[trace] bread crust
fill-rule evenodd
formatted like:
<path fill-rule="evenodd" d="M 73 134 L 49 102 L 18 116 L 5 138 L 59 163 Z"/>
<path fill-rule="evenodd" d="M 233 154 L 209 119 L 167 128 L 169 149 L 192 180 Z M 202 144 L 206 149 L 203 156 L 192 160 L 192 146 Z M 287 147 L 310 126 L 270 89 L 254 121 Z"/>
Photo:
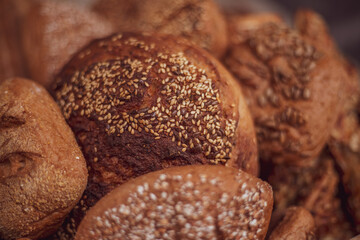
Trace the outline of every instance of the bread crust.
<path fill-rule="evenodd" d="M 5 240 L 25 237 L 36 239 L 49 235 L 59 227 L 66 216 L 76 204 L 80 198 L 85 188 L 87 180 L 87 172 L 85 160 L 69 127 L 66 123 L 57 105 L 42 86 L 26 79 L 15 78 L 4 81 L 0 86 L 0 202 L 0 238 Z"/>
<path fill-rule="evenodd" d="M 271 187 L 265 182 L 242 171 L 221 166 L 186 166 L 166 169 L 144 175 L 130 181 L 120 186 L 101 199 L 88 213 L 80 225 L 75 239 L 145 239 L 145 236 L 160 239 L 239 239 L 243 238 L 252 239 L 264 239 L 269 222 L 272 208 L 272 194 Z"/>
<path fill-rule="evenodd" d="M 310 40 L 311 36 L 305 37 L 295 31 L 290 29 L 275 16 L 253 15 L 233 20 L 234 27 L 230 34 L 232 39 L 230 49 L 224 61 L 230 70 L 241 83 L 255 123 L 261 159 L 270 160 L 277 163 L 284 163 L 302 166 L 309 165 L 319 155 L 327 140 L 342 106 L 343 89 L 342 82 L 347 76 L 342 63 L 338 56 L 334 54 L 335 50 L 326 51 L 318 46 L 322 44 L 321 39 L 325 39 L 329 42 L 328 35 L 320 37 L 316 45 L 314 39 Z"/>
<path fill-rule="evenodd" d="M 21 3 L 27 7 L 23 10 L 24 17 L 21 25 L 22 35 L 22 43 L 31 78 L 48 88 L 53 83 L 54 77 L 61 69 L 66 62 L 70 60 L 72 55 L 92 40 L 96 38 L 107 36 L 114 32 L 110 23 L 85 7 L 70 2 L 45 0 L 45 1 L 32 0 Z"/>
<path fill-rule="evenodd" d="M 130 1 L 124 0 L 99 0 L 94 5 L 93 9 L 106 18 L 115 25 L 117 31 L 122 32 L 128 31 L 133 32 L 152 32 L 184 37 L 220 58 L 225 52 L 227 45 L 227 32 L 225 19 L 216 3 L 212 0 L 173 0 L 170 5 L 167 0 L 134 0 Z"/>
<path fill-rule="evenodd" d="M 258 171 L 257 150 L 255 135 L 252 120 L 238 84 L 224 68 L 207 52 L 192 45 L 185 40 L 168 36 L 151 36 L 128 33 L 95 41 L 75 56 L 65 67 L 58 76 L 59 81 L 53 93 L 74 132 L 87 160 L 90 171 L 89 183 L 85 195 L 84 203 L 77 211 L 82 215 L 81 210 L 91 206 L 101 197 L 118 185 L 130 179 L 152 171 L 174 166 L 208 164 L 220 164 L 241 169 L 255 175 Z"/>
<path fill-rule="evenodd" d="M 316 234 L 316 229 L 314 220 L 310 212 L 305 209 L 306 208 L 300 207 L 289 207 L 285 212 L 285 214 L 282 219 L 271 233 L 269 240 L 313 240 L 317 239 Z"/>

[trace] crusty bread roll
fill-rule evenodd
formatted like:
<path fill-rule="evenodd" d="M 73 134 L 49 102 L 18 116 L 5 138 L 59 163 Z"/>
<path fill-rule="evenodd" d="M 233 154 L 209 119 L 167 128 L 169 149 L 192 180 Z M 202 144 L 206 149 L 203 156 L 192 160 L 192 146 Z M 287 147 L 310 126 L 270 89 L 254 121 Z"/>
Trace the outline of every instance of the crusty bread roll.
<path fill-rule="evenodd" d="M 57 105 L 42 86 L 26 79 L 14 78 L 3 82 L 0 86 L 0 194 L 0 239 L 6 240 L 27 237 L 33 240 L 49 235 L 59 227 L 66 216 L 79 200 L 85 188 L 87 180 L 87 174 L 86 163 L 71 131 L 64 119 Z"/>
<path fill-rule="evenodd" d="M 174 166 L 201 164 L 220 164 L 240 169 L 255 175 L 258 171 L 257 148 L 253 124 L 239 85 L 217 60 L 205 51 L 190 44 L 186 40 L 169 36 L 154 36 L 126 33 L 95 41 L 74 56 L 57 77 L 58 81 L 54 91 L 54 95 L 75 135 L 82 149 L 90 169 L 88 186 L 81 204 L 74 212 L 73 219 L 81 219 L 81 215 L 101 197 L 114 188 L 132 178 L 154 171 Z"/>
<path fill-rule="evenodd" d="M 349 239 L 354 233 L 350 221 L 344 213 L 338 195 L 338 188 L 339 180 L 338 175 L 335 169 L 333 159 L 325 153 L 322 156 L 314 161 L 312 166 L 305 167 L 289 166 L 282 164 L 278 165 L 274 165 L 268 180 L 272 187 L 274 192 L 274 208 L 277 211 L 284 211 L 290 206 L 296 205 L 304 207 L 313 214 L 320 239 Z"/>
<path fill-rule="evenodd" d="M 277 162 L 303 166 L 312 164 L 323 148 L 334 125 L 342 104 L 343 91 L 342 82 L 347 76 L 344 69 L 343 64 L 333 49 L 328 51 L 320 47 L 323 41 L 329 45 L 329 36 L 320 30 L 321 36 L 310 42 L 311 35 L 304 37 L 294 30 L 290 29 L 275 16 L 253 15 L 237 19 L 237 24 L 232 23 L 230 34 L 235 36 L 231 37 L 230 49 L 224 61 L 225 61 L 229 69 L 241 83 L 251 111 L 254 118 L 259 144 L 260 155 L 262 159 Z"/>
<path fill-rule="evenodd" d="M 223 55 L 227 46 L 227 41 L 226 22 L 219 8 L 213 0 L 173 0 L 170 2 L 166 0 L 98 0 L 94 6 L 93 9 L 111 21 L 115 25 L 117 30 L 121 32 L 129 31 L 144 32 L 143 31 L 167 34 L 184 37 L 192 41 L 196 44 L 206 49 L 219 58 Z"/>
<path fill-rule="evenodd" d="M 268 240 L 313 240 L 317 239 L 316 234 L 316 228 L 314 220 L 310 212 L 305 209 L 306 208 L 300 207 L 290 207 L 286 210 L 285 214 L 280 222 L 271 233 L 271 234 Z"/>
<path fill-rule="evenodd" d="M 102 199 L 89 211 L 80 225 L 75 240 L 119 239 L 217 239 L 221 240 L 232 239 L 264 239 L 270 219 L 272 207 L 272 190 L 268 184 L 253 176 L 242 171 L 221 166 L 187 166 L 167 169 L 147 174 L 126 183 L 112 191 Z"/>
<path fill-rule="evenodd" d="M 24 17 L 22 23 L 22 42 L 31 78 L 48 88 L 51 84 L 54 76 L 71 57 L 77 51 L 93 39 L 111 34 L 113 31 L 111 24 L 100 16 L 86 8 L 73 3 L 47 0 L 25 0 L 18 4 L 22 9 Z"/>

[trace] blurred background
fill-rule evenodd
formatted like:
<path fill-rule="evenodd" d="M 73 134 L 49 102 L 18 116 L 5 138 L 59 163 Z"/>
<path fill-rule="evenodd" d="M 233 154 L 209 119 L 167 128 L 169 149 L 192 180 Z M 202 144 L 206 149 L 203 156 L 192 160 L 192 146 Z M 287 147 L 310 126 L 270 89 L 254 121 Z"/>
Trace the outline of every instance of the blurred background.
<path fill-rule="evenodd" d="M 330 31 L 335 39 L 338 45 L 344 54 L 359 64 L 360 60 L 360 0 L 341 0 L 343 1 L 335 0 L 216 0 L 229 11 L 239 11 L 243 12 L 254 11 L 274 11 L 279 14 L 291 24 L 293 15 L 298 8 L 310 8 L 321 14 L 325 19 L 329 26 Z"/>

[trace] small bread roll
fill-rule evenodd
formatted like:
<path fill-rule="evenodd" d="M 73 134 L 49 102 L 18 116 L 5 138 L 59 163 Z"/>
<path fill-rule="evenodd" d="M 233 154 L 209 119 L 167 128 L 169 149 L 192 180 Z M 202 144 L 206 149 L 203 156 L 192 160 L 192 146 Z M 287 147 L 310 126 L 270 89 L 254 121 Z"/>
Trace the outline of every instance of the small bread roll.
<path fill-rule="evenodd" d="M 72 132 L 66 123 L 57 105 L 42 86 L 26 79 L 14 78 L 3 82 L 0 86 L 0 197 L 0 238 L 5 240 L 26 237 L 34 240 L 47 236 L 56 230 L 61 224 L 66 216 L 79 200 L 85 188 L 87 181 L 87 171 L 85 161 Z"/>
<path fill-rule="evenodd" d="M 99 199 L 115 187 L 131 179 L 149 172 L 175 166 L 203 164 L 220 164 L 244 170 L 254 175 L 258 173 L 257 147 L 253 124 L 239 85 L 217 60 L 205 51 L 188 43 L 188 41 L 170 36 L 150 36 L 130 33 L 126 33 L 95 41 L 78 53 L 65 67 L 58 76 L 58 81 L 54 94 L 82 149 L 90 169 L 88 186 L 81 205 L 75 210 L 81 215 Z"/>
<path fill-rule="evenodd" d="M 93 9 L 105 17 L 115 25 L 116 29 L 120 32 L 130 31 L 141 32 L 152 32 L 184 37 L 190 40 L 197 45 L 207 50 L 216 56 L 221 57 L 224 53 L 227 46 L 227 41 L 226 22 L 219 8 L 213 0 L 173 0 L 170 2 L 166 0 L 98 0 L 94 6 Z"/>
<path fill-rule="evenodd" d="M 72 56 L 77 51 L 93 39 L 110 35 L 113 31 L 111 24 L 107 21 L 88 9 L 73 3 L 47 0 L 22 1 L 23 12 L 22 31 L 22 42 L 31 78 L 48 88 L 51 84 L 54 76 Z"/>
<path fill-rule="evenodd" d="M 75 240 L 122 239 L 200 239 L 264 239 L 270 219 L 273 201 L 271 187 L 265 182 L 242 171 L 221 166 L 187 166 L 185 167 L 176 167 L 147 174 L 126 183 L 112 191 L 91 208 L 79 226 Z"/>
<path fill-rule="evenodd" d="M 343 64 L 334 50 L 327 50 L 321 47 L 322 41 L 330 46 L 331 39 L 322 30 L 318 33 L 325 35 L 317 38 L 317 42 L 311 39 L 311 35 L 304 37 L 298 32 L 287 27 L 278 17 L 269 15 L 250 15 L 233 20 L 230 34 L 235 36 L 230 37 L 231 41 L 230 48 L 224 61 L 230 70 L 241 83 L 247 100 L 254 119 L 259 143 L 260 157 L 265 160 L 270 160 L 277 163 L 284 163 L 302 166 L 310 166 L 312 161 L 319 155 L 329 137 L 331 130 L 334 126 L 342 105 L 343 92 L 342 83 L 347 77 Z"/>
<path fill-rule="evenodd" d="M 314 219 L 309 211 L 302 207 L 289 207 L 285 212 L 283 217 L 272 232 L 268 240 L 317 240 L 316 233 L 316 229 Z"/>

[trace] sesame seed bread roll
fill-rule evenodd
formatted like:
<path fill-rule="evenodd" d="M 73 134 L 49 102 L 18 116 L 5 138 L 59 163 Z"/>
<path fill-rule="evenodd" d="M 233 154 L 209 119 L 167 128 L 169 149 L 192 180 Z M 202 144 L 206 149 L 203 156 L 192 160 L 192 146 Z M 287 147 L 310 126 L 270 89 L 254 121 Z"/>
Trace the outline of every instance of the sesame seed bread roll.
<path fill-rule="evenodd" d="M 187 166 L 183 167 L 176 167 L 147 174 L 125 183 L 108 194 L 97 203 L 94 207 L 90 209 L 80 225 L 75 240 L 90 239 L 112 239 L 206 239 L 264 239 L 270 219 L 273 204 L 272 191 L 270 185 L 253 176 L 242 171 L 221 166 Z"/>
<path fill-rule="evenodd" d="M 130 33 L 126 33 L 95 41 L 74 56 L 58 76 L 58 82 L 55 88 L 54 95 L 75 135 L 87 161 L 89 169 L 89 182 L 80 206 L 76 210 L 80 216 L 99 199 L 115 187 L 131 179 L 149 172 L 174 166 L 208 164 L 218 164 L 241 169 L 254 175 L 258 173 L 257 147 L 253 124 L 239 85 L 217 60 L 205 51 L 188 43 L 188 41 L 170 36 L 152 36 Z M 82 219 L 74 216 L 73 219 Z"/>
<path fill-rule="evenodd" d="M 122 32 L 151 32 L 184 37 L 220 58 L 225 52 L 227 45 L 227 38 L 226 23 L 225 19 L 216 3 L 212 0 L 172 0 L 170 4 L 167 0 L 99 0 L 94 4 L 93 9 L 113 23 L 117 31 Z"/>
<path fill-rule="evenodd" d="M 286 211 L 281 221 L 277 225 L 270 235 L 269 240 L 313 240 L 317 239 L 316 234 L 316 228 L 315 223 L 313 217 L 309 211 L 302 207 L 289 207 Z"/>
<path fill-rule="evenodd" d="M 65 121 L 57 105 L 43 87 L 36 83 L 25 79 L 15 78 L 4 81 L 0 86 L 0 197 L 0 239 L 6 240 L 24 237 L 34 240 L 44 237 L 52 233 L 60 226 L 67 215 L 80 199 L 87 183 L 87 172 L 85 160 L 75 140 L 73 133 Z"/>
<path fill-rule="evenodd" d="M 259 14 L 238 18 L 238 24 L 232 23 L 234 27 L 230 32 L 232 39 L 227 56 L 223 59 L 228 68 L 242 85 L 244 94 L 246 98 L 255 123 L 260 155 L 261 159 L 301 166 L 309 166 L 320 153 L 329 137 L 331 130 L 334 126 L 342 105 L 343 89 L 342 83 L 347 77 L 343 64 L 333 50 L 328 51 L 318 46 L 327 40 L 326 45 L 330 40 L 328 35 L 317 38 L 317 44 L 288 27 L 277 18 Z M 321 30 L 318 34 L 326 34 Z"/>
<path fill-rule="evenodd" d="M 22 3 L 23 8 L 22 35 L 22 43 L 26 60 L 31 78 L 48 88 L 53 82 L 54 77 L 66 62 L 70 60 L 72 55 L 92 40 L 96 38 L 107 36 L 114 32 L 112 26 L 108 21 L 97 14 L 84 7 L 70 1 L 32 0 L 31 1 L 23 0 Z"/>

